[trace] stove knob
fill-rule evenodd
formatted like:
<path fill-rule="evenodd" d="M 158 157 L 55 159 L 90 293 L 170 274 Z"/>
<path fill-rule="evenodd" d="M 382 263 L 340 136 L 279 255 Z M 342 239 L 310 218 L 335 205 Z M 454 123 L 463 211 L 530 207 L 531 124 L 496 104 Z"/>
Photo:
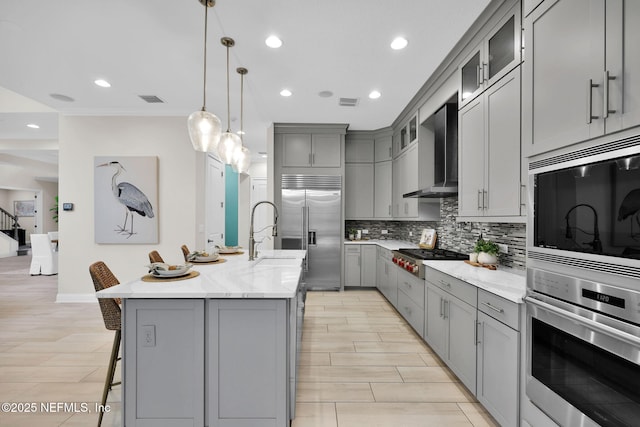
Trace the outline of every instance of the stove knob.
<path fill-rule="evenodd" d="M 401 259 L 400 258 L 398 265 L 402 267 L 406 266 L 405 265 L 405 261 Z"/>
<path fill-rule="evenodd" d="M 408 271 L 412 271 L 413 267 L 413 264 L 412 263 L 408 263 L 405 265 L 405 269 Z"/>
<path fill-rule="evenodd" d="M 416 273 L 419 271 L 419 267 L 418 265 L 414 265 L 413 267 L 413 271 L 411 272 Z"/>

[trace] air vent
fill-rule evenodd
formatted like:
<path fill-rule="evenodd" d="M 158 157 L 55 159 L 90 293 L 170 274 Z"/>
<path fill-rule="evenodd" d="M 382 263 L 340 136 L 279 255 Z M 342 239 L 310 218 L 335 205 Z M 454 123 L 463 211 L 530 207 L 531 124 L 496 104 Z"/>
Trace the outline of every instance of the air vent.
<path fill-rule="evenodd" d="M 164 101 L 160 98 L 154 95 L 139 95 L 139 97 L 148 103 L 164 103 Z"/>
<path fill-rule="evenodd" d="M 533 250 L 526 251 L 528 258 L 551 263 L 564 265 L 572 267 L 581 268 L 589 271 L 593 271 L 624 276 L 636 279 L 640 279 L 640 268 L 622 265 L 584 259 L 579 259 L 557 255 L 544 253 Z"/>
<path fill-rule="evenodd" d="M 341 106 L 356 107 L 359 101 L 359 98 L 345 98 L 341 97 L 340 99 L 339 97 L 339 105 Z"/>

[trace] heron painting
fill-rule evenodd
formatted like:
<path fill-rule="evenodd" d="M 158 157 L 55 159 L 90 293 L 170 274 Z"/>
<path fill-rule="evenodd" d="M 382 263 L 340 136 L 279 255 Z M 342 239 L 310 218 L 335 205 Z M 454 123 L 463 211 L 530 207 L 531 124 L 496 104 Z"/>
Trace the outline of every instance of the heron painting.
<path fill-rule="evenodd" d="M 153 210 L 157 203 L 157 157 L 95 157 L 95 235 L 96 243 L 158 243 L 158 231 L 157 213 Z"/>

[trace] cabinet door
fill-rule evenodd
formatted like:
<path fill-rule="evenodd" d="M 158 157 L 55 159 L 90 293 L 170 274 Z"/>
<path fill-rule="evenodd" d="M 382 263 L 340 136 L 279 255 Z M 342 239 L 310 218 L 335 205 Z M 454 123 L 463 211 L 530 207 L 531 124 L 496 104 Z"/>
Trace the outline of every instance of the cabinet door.
<path fill-rule="evenodd" d="M 361 286 L 366 287 L 376 287 L 376 245 L 363 245 L 361 248 L 360 258 L 361 262 Z"/>
<path fill-rule="evenodd" d="M 347 137 L 345 144 L 345 163 L 370 163 L 374 162 L 374 139 L 355 139 Z"/>
<path fill-rule="evenodd" d="M 469 389 L 475 395 L 476 387 L 476 327 L 477 309 L 466 303 L 450 295 L 445 306 L 445 315 L 449 323 L 448 346 L 448 365 L 452 370 Z"/>
<path fill-rule="evenodd" d="M 401 161 L 399 156 L 392 161 L 392 203 L 393 201 L 392 216 L 394 218 L 400 218 L 400 209 L 402 200 L 401 185 Z"/>
<path fill-rule="evenodd" d="M 282 134 L 282 165 L 286 167 L 307 167 L 311 166 L 312 159 L 311 156 L 311 134 Z"/>
<path fill-rule="evenodd" d="M 483 215 L 483 211 L 485 154 L 485 139 L 484 101 L 480 96 L 459 111 L 459 212 L 459 216 L 474 216 Z"/>
<path fill-rule="evenodd" d="M 354 163 L 345 165 L 345 215 L 347 219 L 368 218 L 372 218 L 374 209 L 374 163 Z"/>
<path fill-rule="evenodd" d="M 383 162 L 375 163 L 374 168 L 374 218 L 391 218 L 392 214 L 392 161 L 385 161 Z"/>
<path fill-rule="evenodd" d="M 486 215 L 501 216 L 518 216 L 520 212 L 520 172 L 521 160 L 520 125 L 520 67 L 510 73 L 485 92 L 486 142 L 485 183 L 486 190 L 484 203 Z"/>
<path fill-rule="evenodd" d="M 478 399 L 498 422 L 501 426 L 518 426 L 518 401 L 519 393 L 518 386 L 519 364 L 519 333 L 514 330 L 481 312 L 478 312 L 477 381 L 477 391 L 476 395 Z"/>
<path fill-rule="evenodd" d="M 394 307 L 398 307 L 398 292 L 397 279 L 398 267 L 389 260 L 385 258 L 385 290 L 385 295 L 389 301 Z"/>
<path fill-rule="evenodd" d="M 345 281 L 344 286 L 354 286 L 359 287 L 361 283 L 361 276 L 360 253 L 360 247 L 356 245 L 345 245 L 344 256 L 344 263 Z"/>
<path fill-rule="evenodd" d="M 602 119 L 603 86 L 601 81 L 604 69 L 604 0 L 549 0 L 537 7 L 525 21 L 525 52 L 523 90 L 523 134 L 530 156 L 598 136 L 604 134 L 604 124 Z"/>
<path fill-rule="evenodd" d="M 481 92 L 482 84 L 483 81 L 481 75 L 481 45 L 476 49 L 463 61 L 463 65 L 460 68 L 461 92 L 460 90 L 459 101 L 460 105 L 463 106 Z"/>
<path fill-rule="evenodd" d="M 314 134 L 312 137 L 312 165 L 315 167 L 340 167 L 342 158 L 341 151 L 341 135 L 337 134 Z"/>
<path fill-rule="evenodd" d="M 405 174 L 403 194 L 420 189 L 419 176 L 419 168 L 418 145 L 416 144 L 411 147 L 407 152 L 404 158 L 404 163 L 403 170 Z M 405 198 L 404 201 L 406 207 L 405 216 L 409 218 L 418 218 L 418 207 L 419 199 L 415 198 Z"/>
<path fill-rule="evenodd" d="M 445 306 L 445 300 L 444 293 L 428 282 L 426 282 L 426 323 L 424 331 L 424 338 L 434 351 L 444 360 L 448 359 L 447 343 L 448 325 L 444 314 Z"/>
<path fill-rule="evenodd" d="M 504 76 L 520 63 L 521 37 L 521 26 L 520 5 L 518 2 L 500 21 L 494 28 L 487 38 L 484 49 L 486 53 L 485 59 L 482 65 L 483 69 L 483 77 L 486 89 Z"/>
<path fill-rule="evenodd" d="M 376 138 L 375 141 L 375 162 L 379 162 L 384 161 L 391 160 L 393 156 L 392 147 L 392 137 L 388 137 Z"/>

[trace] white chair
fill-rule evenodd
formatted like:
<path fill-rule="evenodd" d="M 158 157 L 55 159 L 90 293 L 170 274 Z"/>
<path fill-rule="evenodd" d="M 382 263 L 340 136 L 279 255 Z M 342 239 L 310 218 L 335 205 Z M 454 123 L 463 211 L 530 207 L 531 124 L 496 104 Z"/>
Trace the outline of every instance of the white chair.
<path fill-rule="evenodd" d="M 53 275 L 58 274 L 58 253 L 53 250 L 49 236 L 46 234 L 31 234 L 30 238 L 32 258 L 29 274 L 32 275 Z"/>

